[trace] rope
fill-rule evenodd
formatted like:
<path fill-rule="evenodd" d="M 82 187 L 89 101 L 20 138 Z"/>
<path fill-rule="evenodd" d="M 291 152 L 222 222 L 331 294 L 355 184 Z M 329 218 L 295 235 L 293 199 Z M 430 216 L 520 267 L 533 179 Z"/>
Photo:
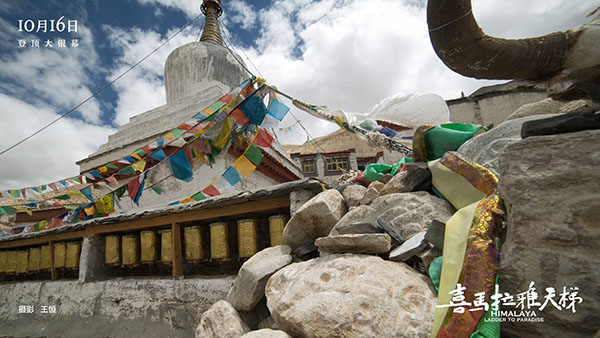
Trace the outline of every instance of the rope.
<path fill-rule="evenodd" d="M 446 27 L 451 24 L 456 22 L 469 15 L 472 13 L 472 7 L 467 13 L 457 18 L 439 26 L 435 28 L 431 29 L 429 29 L 429 32 L 431 32 L 439 30 Z"/>
<path fill-rule="evenodd" d="M 57 122 L 68 115 L 87 102 L 98 95 L 102 92 L 136 67 L 144 61 L 171 40 L 199 18 L 203 14 L 199 14 L 198 16 L 191 20 L 175 33 L 169 37 L 169 38 L 139 61 L 133 65 L 114 79 L 95 92 L 90 96 L 83 101 L 72 108 L 54 120 L 30 135 L 26 137 L 20 141 L 0 152 L 0 156 L 23 143 L 41 132 Z"/>

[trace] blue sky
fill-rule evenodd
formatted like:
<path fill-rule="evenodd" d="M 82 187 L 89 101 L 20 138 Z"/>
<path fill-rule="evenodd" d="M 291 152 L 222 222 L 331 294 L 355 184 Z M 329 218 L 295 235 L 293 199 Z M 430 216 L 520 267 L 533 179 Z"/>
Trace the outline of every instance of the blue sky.
<path fill-rule="evenodd" d="M 399 93 L 426 92 L 437 93 L 446 99 L 457 98 L 461 92 L 469 94 L 481 86 L 498 82 L 467 79 L 447 69 L 435 55 L 428 38 L 423 0 L 289 0 L 257 1 L 223 0 L 224 13 L 221 22 L 240 45 L 237 50 L 242 57 L 247 56 L 269 82 L 285 92 L 305 101 L 354 112 L 366 111 L 386 97 Z M 5 0 L 0 4 L 0 148 L 4 149 L 36 130 L 77 104 L 139 60 L 200 12 L 201 1 L 181 0 Z M 0 190 L 42 184 L 78 174 L 75 162 L 96 151 L 118 127 L 131 117 L 166 103 L 162 79 L 164 62 L 170 51 L 181 45 L 196 40 L 204 21 L 200 18 L 145 62 L 74 113 L 18 147 L 0 156 Z M 512 38 L 535 36 L 569 28 L 585 22 L 584 14 L 598 3 L 594 0 L 569 1 L 565 0 L 474 0 L 474 13 L 483 29 L 490 35 Z M 78 32 L 18 32 L 18 20 L 58 20 L 63 15 L 65 20 L 77 20 Z M 338 127 L 294 111 L 315 138 L 333 131 Z M 302 143 L 307 137 L 299 127 L 291 133 L 279 136 L 283 143 Z M 57 48 L 55 39 L 78 39 L 79 47 Z M 289 115 L 282 123 L 282 128 L 294 124 L 295 120 Z M 31 39 L 40 39 L 40 48 L 30 47 Z M 18 39 L 25 39 L 29 46 L 19 49 Z M 54 48 L 43 47 L 45 40 L 53 41 Z M 246 59 L 249 69 L 256 72 Z"/>

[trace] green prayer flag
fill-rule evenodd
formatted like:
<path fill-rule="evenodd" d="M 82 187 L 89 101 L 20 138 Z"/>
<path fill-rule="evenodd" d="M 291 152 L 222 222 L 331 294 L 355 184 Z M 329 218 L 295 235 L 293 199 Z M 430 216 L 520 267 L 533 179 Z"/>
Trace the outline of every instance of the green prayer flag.
<path fill-rule="evenodd" d="M 208 198 L 201 192 L 199 192 L 195 194 L 190 197 L 196 201 L 198 201 Z"/>
<path fill-rule="evenodd" d="M 67 200 L 71 198 L 72 197 L 67 194 L 62 194 L 64 195 L 60 195 L 58 196 L 52 198 L 54 199 L 63 200 Z"/>
<path fill-rule="evenodd" d="M 127 190 L 127 185 L 124 185 L 115 190 L 115 195 L 118 197 L 116 198 L 121 198 Z"/>
<path fill-rule="evenodd" d="M 16 214 L 16 210 L 14 208 L 7 206 L 2 206 L 4 207 L 0 207 L 0 214 L 3 215 L 12 215 Z"/>
<path fill-rule="evenodd" d="M 112 164 L 107 164 L 106 167 L 112 169 L 118 169 L 118 166 L 114 164 L 110 163 Z"/>
<path fill-rule="evenodd" d="M 155 184 L 150 186 L 151 189 L 158 194 L 162 194 L 163 190 L 158 186 Z"/>
<path fill-rule="evenodd" d="M 262 152 L 259 147 L 253 144 L 251 144 L 244 154 L 253 164 L 257 166 L 260 164 L 262 157 Z"/>
<path fill-rule="evenodd" d="M 141 157 L 143 157 L 147 155 L 145 151 L 140 148 L 139 148 L 135 150 L 135 153 Z"/>
<path fill-rule="evenodd" d="M 118 171 L 117 174 L 122 175 L 132 175 L 136 172 L 134 168 L 130 165 Z"/>
<path fill-rule="evenodd" d="M 177 138 L 184 134 L 184 130 L 178 129 L 180 128 L 175 128 L 175 129 L 171 131 L 172 135 L 176 138 Z"/>
<path fill-rule="evenodd" d="M 42 185 L 41 188 L 42 191 L 45 191 L 47 189 L 47 185 Z"/>
<path fill-rule="evenodd" d="M 77 208 L 74 206 L 65 206 L 64 208 L 67 210 L 74 210 Z"/>

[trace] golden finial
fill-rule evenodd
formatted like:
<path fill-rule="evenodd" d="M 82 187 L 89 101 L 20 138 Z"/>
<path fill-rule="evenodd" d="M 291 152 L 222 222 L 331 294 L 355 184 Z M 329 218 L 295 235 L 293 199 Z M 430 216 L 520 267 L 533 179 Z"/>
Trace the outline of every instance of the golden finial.
<path fill-rule="evenodd" d="M 200 40 L 202 42 L 207 42 L 222 45 L 222 39 L 218 23 L 218 17 L 220 17 L 222 13 L 221 4 L 221 0 L 203 0 L 201 7 L 202 12 L 205 16 L 205 22 L 202 34 Z"/>

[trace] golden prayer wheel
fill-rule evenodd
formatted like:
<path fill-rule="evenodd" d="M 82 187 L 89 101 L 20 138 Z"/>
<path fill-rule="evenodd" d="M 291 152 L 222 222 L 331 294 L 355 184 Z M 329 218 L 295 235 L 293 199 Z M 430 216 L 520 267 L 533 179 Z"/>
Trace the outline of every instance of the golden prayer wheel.
<path fill-rule="evenodd" d="M 173 255 L 172 240 L 172 234 L 171 230 L 162 230 L 161 232 L 160 230 L 161 238 L 161 262 L 171 264 L 172 262 Z"/>
<path fill-rule="evenodd" d="M 109 235 L 105 237 L 105 264 L 111 266 L 116 266 L 120 265 L 121 261 L 120 256 L 121 240 L 120 236 L 116 235 Z"/>
<path fill-rule="evenodd" d="M 8 257 L 8 251 L 0 251 L 0 273 L 4 273 L 6 272 L 6 268 Z"/>
<path fill-rule="evenodd" d="M 13 250 L 12 251 L 8 251 L 6 269 L 7 274 L 12 274 L 16 273 L 17 268 L 17 264 L 18 252 Z"/>
<path fill-rule="evenodd" d="M 185 227 L 184 230 L 185 254 L 186 261 L 196 261 L 205 259 L 205 251 L 203 245 L 202 230 L 202 226 L 193 226 L 189 227 Z"/>
<path fill-rule="evenodd" d="M 269 218 L 269 222 L 270 242 L 271 246 L 284 245 L 283 236 L 283 231 L 285 226 L 287 222 L 287 215 L 275 215 L 270 217 Z"/>
<path fill-rule="evenodd" d="M 43 270 L 47 270 L 51 269 L 52 261 L 51 253 L 49 245 L 45 245 L 41 247 L 41 256 L 40 269 Z"/>
<path fill-rule="evenodd" d="M 147 264 L 151 264 L 159 260 L 158 240 L 158 236 L 156 230 L 147 230 L 140 233 L 141 251 L 141 263 Z"/>
<path fill-rule="evenodd" d="M 230 258 L 229 246 L 228 239 L 228 230 L 227 223 L 223 222 L 210 223 L 210 232 L 211 254 L 211 259 L 222 260 L 226 260 Z"/>
<path fill-rule="evenodd" d="M 67 243 L 66 260 L 66 268 L 73 269 L 78 269 L 79 267 L 80 256 L 81 250 L 81 242 L 79 241 L 77 242 L 71 242 Z"/>
<path fill-rule="evenodd" d="M 258 221 L 255 219 L 245 219 L 237 222 L 238 226 L 238 240 L 239 258 L 248 258 L 255 254 L 258 250 L 257 235 L 257 225 Z"/>
<path fill-rule="evenodd" d="M 123 235 L 122 238 L 122 266 L 135 266 L 139 265 L 140 261 L 139 248 L 139 239 L 138 235 Z"/>
<path fill-rule="evenodd" d="M 29 253 L 28 271 L 32 272 L 36 272 L 40 270 L 41 260 L 41 250 L 40 246 L 35 248 L 30 248 Z"/>
<path fill-rule="evenodd" d="M 66 264 L 66 244 L 63 242 L 59 243 L 54 244 L 54 267 L 57 268 L 64 268 Z"/>
<path fill-rule="evenodd" d="M 18 274 L 23 274 L 27 273 L 28 263 L 29 251 L 27 250 L 22 250 L 18 251 L 17 265 L 16 272 Z"/>

